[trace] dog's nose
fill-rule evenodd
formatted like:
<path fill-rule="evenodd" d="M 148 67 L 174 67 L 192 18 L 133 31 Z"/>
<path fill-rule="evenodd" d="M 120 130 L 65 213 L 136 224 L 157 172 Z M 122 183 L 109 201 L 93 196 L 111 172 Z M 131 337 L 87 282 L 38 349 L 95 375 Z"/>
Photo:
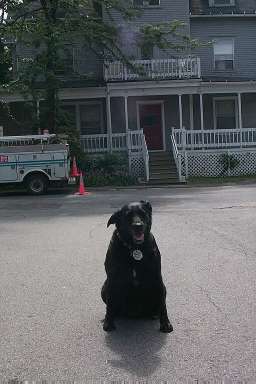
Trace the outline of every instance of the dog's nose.
<path fill-rule="evenodd" d="M 143 227 L 143 223 L 139 222 L 135 222 L 137 223 L 133 223 L 132 226 L 135 231 L 142 231 Z"/>

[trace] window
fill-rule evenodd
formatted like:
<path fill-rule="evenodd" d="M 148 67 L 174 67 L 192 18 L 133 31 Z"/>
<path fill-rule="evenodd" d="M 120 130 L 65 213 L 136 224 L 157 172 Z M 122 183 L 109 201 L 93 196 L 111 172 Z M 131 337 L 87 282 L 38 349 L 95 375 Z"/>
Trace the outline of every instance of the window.
<path fill-rule="evenodd" d="M 209 0 L 209 6 L 218 6 L 222 7 L 223 6 L 234 6 L 235 4 L 235 0 Z"/>
<path fill-rule="evenodd" d="M 145 7 L 156 6 L 160 6 L 160 0 L 133 0 L 133 6 L 136 7 Z"/>
<path fill-rule="evenodd" d="M 217 70 L 223 71 L 228 70 L 233 70 L 234 68 L 234 40 L 229 38 L 224 38 L 222 39 L 216 39 L 214 45 L 214 68 Z"/>
<path fill-rule="evenodd" d="M 80 112 L 80 127 L 81 135 L 99 134 L 102 133 L 103 127 L 103 118 L 102 105 L 101 103 L 93 104 L 87 103 L 89 104 L 82 104 L 79 106 Z"/>
<path fill-rule="evenodd" d="M 236 98 L 234 97 L 232 98 L 214 98 L 214 125 L 215 129 L 232 129 L 237 128 L 237 105 Z"/>

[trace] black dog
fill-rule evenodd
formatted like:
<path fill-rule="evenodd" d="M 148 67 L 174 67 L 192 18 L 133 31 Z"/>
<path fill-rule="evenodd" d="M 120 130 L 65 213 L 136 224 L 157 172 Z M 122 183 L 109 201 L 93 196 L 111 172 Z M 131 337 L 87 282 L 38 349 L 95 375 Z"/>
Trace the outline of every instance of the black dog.
<path fill-rule="evenodd" d="M 116 224 L 116 229 L 113 234 L 106 256 L 105 267 L 107 278 L 102 288 L 101 296 L 106 305 L 106 315 L 104 320 L 103 329 L 106 331 L 111 331 L 115 329 L 114 318 L 119 315 L 137 317 L 156 317 L 160 318 L 160 331 L 165 332 L 172 332 L 173 328 L 169 321 L 166 306 L 166 288 L 162 281 L 161 268 L 161 256 L 155 240 L 151 232 L 152 216 L 152 208 L 149 202 L 142 201 L 137 203 L 133 203 L 124 206 L 110 217 L 107 225 Z"/>

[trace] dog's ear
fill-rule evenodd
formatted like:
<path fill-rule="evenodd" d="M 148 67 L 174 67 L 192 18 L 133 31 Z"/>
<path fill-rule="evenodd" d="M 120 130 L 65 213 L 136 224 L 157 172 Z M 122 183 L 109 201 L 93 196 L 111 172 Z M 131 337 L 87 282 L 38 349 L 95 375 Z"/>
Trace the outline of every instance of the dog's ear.
<path fill-rule="evenodd" d="M 145 201 L 142 200 L 141 202 L 143 209 L 145 209 L 147 213 L 151 216 L 152 214 L 152 207 L 150 203 L 151 202 Z"/>
<path fill-rule="evenodd" d="M 112 213 L 112 215 L 108 221 L 107 226 L 108 227 L 112 224 L 117 224 L 119 221 L 121 217 L 121 210 L 116 211 L 113 215 Z"/>

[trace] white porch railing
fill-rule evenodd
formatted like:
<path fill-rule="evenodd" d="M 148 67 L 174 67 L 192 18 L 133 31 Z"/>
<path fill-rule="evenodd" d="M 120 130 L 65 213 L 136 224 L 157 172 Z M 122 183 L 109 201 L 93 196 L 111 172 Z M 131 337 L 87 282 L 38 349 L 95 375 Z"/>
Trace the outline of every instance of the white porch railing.
<path fill-rule="evenodd" d="M 240 147 L 241 148 L 252 147 L 256 146 L 256 128 L 244 128 L 240 130 L 238 129 L 205 130 L 194 130 L 178 129 L 174 129 L 174 135 L 177 146 L 178 149 L 189 150 L 213 149 L 236 148 Z"/>
<path fill-rule="evenodd" d="M 143 139 L 144 135 L 142 130 L 135 130 L 128 133 L 114 133 L 111 135 L 112 145 L 111 147 L 112 151 L 125 151 L 129 149 L 132 150 L 138 150 L 138 149 L 142 150 L 143 144 Z M 110 136 L 107 134 L 97 134 L 93 135 L 81 135 L 80 138 L 81 146 L 84 152 L 91 153 L 106 152 L 110 150 Z"/>
<path fill-rule="evenodd" d="M 104 77 L 106 81 L 138 80 L 147 78 L 150 79 L 176 79 L 199 78 L 201 77 L 200 58 L 196 57 L 184 57 L 180 58 L 161 59 L 141 60 L 135 60 L 130 63 L 137 69 L 129 67 L 120 61 L 110 62 L 105 63 Z"/>
<path fill-rule="evenodd" d="M 149 179 L 149 156 L 146 142 L 143 130 L 136 130 L 134 131 L 130 131 L 127 133 L 116 133 L 111 135 L 111 147 L 110 144 L 110 135 L 106 134 L 90 135 L 82 135 L 80 139 L 81 141 L 81 146 L 84 151 L 88 153 L 101 153 L 109 151 L 128 151 L 129 165 L 130 173 L 134 173 L 134 164 L 137 163 L 137 167 L 144 168 L 144 173 L 147 182 Z"/>

